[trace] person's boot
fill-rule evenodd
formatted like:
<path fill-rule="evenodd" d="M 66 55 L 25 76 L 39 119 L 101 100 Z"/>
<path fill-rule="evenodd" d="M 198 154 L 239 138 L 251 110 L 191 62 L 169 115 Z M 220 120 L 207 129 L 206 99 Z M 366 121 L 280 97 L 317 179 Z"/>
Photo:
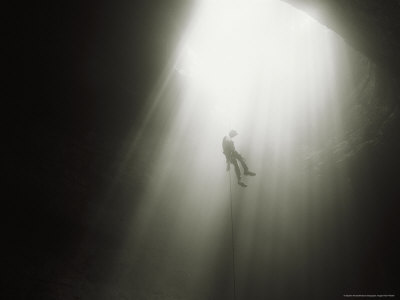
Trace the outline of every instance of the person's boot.
<path fill-rule="evenodd" d="M 248 170 L 245 170 L 244 173 L 245 174 L 243 175 L 254 176 L 257 174 Z"/>
<path fill-rule="evenodd" d="M 240 180 L 238 181 L 238 185 L 239 185 L 243 187 L 247 187 L 247 185 L 243 182 Z"/>

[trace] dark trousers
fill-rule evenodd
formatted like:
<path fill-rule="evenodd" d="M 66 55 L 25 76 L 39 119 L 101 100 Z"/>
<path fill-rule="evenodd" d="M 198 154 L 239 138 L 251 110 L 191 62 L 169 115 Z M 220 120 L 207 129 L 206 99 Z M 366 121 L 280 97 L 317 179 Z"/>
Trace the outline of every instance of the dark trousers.
<path fill-rule="evenodd" d="M 239 161 L 242 166 L 244 170 L 244 172 L 246 172 L 248 171 L 248 167 L 245 162 L 245 160 L 237 151 L 233 151 L 231 155 L 231 157 L 230 162 L 234 165 L 235 169 L 235 171 L 238 181 L 241 179 L 241 174 L 238 162 Z"/>

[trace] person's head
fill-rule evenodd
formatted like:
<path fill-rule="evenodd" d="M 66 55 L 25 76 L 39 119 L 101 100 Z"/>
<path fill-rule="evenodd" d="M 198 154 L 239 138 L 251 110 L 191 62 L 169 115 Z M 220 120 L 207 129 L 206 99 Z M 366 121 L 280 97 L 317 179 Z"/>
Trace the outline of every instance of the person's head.
<path fill-rule="evenodd" d="M 229 132 L 229 136 L 232 138 L 236 136 L 237 135 L 239 134 L 234 130 L 232 130 Z"/>

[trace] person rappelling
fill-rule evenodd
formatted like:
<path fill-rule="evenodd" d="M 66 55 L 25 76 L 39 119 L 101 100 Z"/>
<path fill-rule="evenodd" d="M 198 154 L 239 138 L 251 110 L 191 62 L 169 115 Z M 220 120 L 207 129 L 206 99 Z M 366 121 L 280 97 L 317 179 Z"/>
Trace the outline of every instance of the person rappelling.
<path fill-rule="evenodd" d="M 243 175 L 254 176 L 257 174 L 251 171 L 250 171 L 243 157 L 240 153 L 236 151 L 232 138 L 233 138 L 239 134 L 234 130 L 229 131 L 229 136 L 225 136 L 222 143 L 223 153 L 225 155 L 227 166 L 225 170 L 230 171 L 230 165 L 233 164 L 235 169 L 236 177 L 237 175 L 238 184 L 243 187 L 248 187 L 242 180 L 241 173 L 238 162 L 239 161 L 244 171 Z"/>

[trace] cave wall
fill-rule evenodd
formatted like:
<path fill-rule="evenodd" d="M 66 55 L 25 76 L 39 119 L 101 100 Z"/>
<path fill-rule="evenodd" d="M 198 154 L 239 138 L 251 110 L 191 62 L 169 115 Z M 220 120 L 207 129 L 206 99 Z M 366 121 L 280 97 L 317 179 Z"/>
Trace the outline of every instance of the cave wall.
<path fill-rule="evenodd" d="M 347 43 L 363 53 L 375 62 L 383 67 L 394 76 L 399 77 L 400 58 L 398 49 L 400 48 L 400 25 L 397 18 L 400 14 L 400 5 L 398 0 L 379 1 L 367 0 L 340 0 L 336 1 L 316 0 L 282 0 L 304 11 L 324 25 L 336 32 L 345 39 Z"/>
<path fill-rule="evenodd" d="M 379 198 L 384 195 L 394 200 L 399 196 L 395 187 L 399 180 L 399 163 L 398 154 L 400 147 L 398 136 L 400 119 L 399 113 L 400 93 L 399 87 L 400 81 L 400 23 L 398 19 L 400 12 L 400 1 L 356 1 L 283 0 L 304 11 L 317 20 L 340 35 L 355 51 L 349 51 L 350 60 L 354 72 L 352 80 L 357 83 L 355 92 L 348 96 L 342 110 L 343 120 L 347 129 L 346 137 L 336 145 L 337 151 L 353 165 L 353 181 L 357 183 L 355 188 L 361 191 L 367 187 L 376 187 L 375 193 L 369 194 Z"/>
<path fill-rule="evenodd" d="M 396 269 L 398 264 L 397 254 L 400 250 L 397 238 L 400 228 L 396 212 L 399 208 L 400 161 L 399 157 L 400 149 L 400 95 L 400 23 L 398 19 L 400 12 L 400 1 L 324 1 L 302 0 L 284 0 L 292 5 L 304 11 L 324 25 L 338 33 L 354 50 L 349 50 L 350 61 L 354 72 L 352 80 L 358 83 L 353 93 L 346 98 L 341 112 L 346 133 L 331 149 L 321 151 L 329 152 L 333 151 L 338 167 L 342 162 L 348 166 L 349 175 L 359 213 L 353 224 L 359 235 L 358 247 L 363 253 L 359 262 L 360 274 L 356 281 L 360 287 L 377 286 L 394 286 L 399 279 L 399 273 Z M 324 157 L 320 163 L 324 164 Z"/>

